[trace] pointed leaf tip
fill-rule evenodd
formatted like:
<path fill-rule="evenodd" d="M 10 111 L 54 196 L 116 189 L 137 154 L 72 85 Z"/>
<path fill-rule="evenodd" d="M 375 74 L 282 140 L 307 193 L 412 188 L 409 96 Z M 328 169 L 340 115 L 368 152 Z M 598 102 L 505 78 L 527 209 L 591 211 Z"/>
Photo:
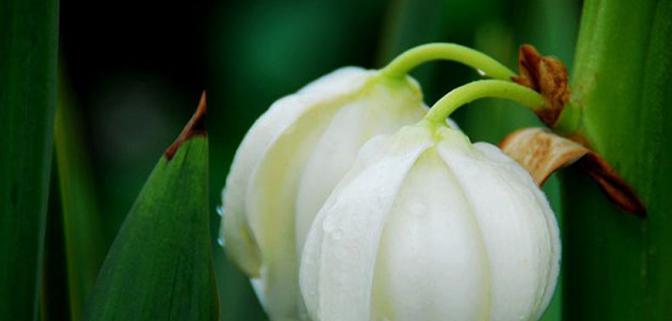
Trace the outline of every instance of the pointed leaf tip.
<path fill-rule="evenodd" d="M 195 136 L 203 136 L 207 135 L 205 119 L 207 114 L 207 106 L 206 91 L 203 90 L 199 103 L 195 112 L 190 120 L 176 139 L 174 143 L 169 146 L 164 153 L 167 160 L 171 160 L 181 145 L 182 143 Z"/>
<path fill-rule="evenodd" d="M 171 162 L 162 156 L 152 171 L 120 228 L 101 268 L 94 288 L 86 303 L 84 321 L 112 321 L 177 320 L 216 321 L 219 314 L 217 289 L 212 260 L 209 211 L 208 156 L 208 136 L 193 136 L 204 132 L 198 120 L 203 117 L 195 116 L 180 136 L 182 152 L 175 152 Z M 196 115 L 203 115 L 204 108 L 200 108 Z"/>

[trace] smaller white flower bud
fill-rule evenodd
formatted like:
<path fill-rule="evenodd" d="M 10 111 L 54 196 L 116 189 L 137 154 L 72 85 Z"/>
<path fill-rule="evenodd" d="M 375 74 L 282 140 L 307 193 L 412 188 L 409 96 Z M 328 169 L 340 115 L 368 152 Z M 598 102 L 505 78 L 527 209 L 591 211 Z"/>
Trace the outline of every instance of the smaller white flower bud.
<path fill-rule="evenodd" d="M 560 248 L 557 223 L 546 199 L 527 172 L 493 145 L 485 143 L 472 144 L 460 131 L 423 121 L 418 125 L 405 127 L 394 135 L 374 138 L 364 146 L 352 168 L 332 193 L 314 220 L 305 244 L 300 273 L 301 290 L 311 318 L 315 321 L 423 320 L 494 321 L 537 320 L 545 309 L 553 293 L 559 268 Z"/>
<path fill-rule="evenodd" d="M 298 284 L 298 255 L 303 239 L 315 215 L 333 188 L 349 168 L 361 146 L 374 135 L 394 132 L 404 125 L 418 122 L 427 112 L 418 84 L 409 77 L 396 78 L 382 77 L 378 72 L 351 67 L 338 70 L 315 81 L 294 94 L 283 98 L 274 103 L 266 113 L 259 118 L 248 132 L 237 152 L 223 193 L 224 209 L 221 229 L 228 254 L 239 267 L 251 278 L 263 306 L 273 320 L 299 319 L 302 308 Z"/>

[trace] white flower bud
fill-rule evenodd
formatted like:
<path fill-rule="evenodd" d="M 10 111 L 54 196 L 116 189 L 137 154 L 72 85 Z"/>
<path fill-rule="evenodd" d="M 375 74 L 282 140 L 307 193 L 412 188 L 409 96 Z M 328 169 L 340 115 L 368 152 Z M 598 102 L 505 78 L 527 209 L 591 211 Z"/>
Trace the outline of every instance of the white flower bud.
<path fill-rule="evenodd" d="M 351 67 L 338 70 L 308 85 L 295 94 L 280 99 L 257 121 L 249 131 L 237 152 L 223 193 L 224 205 L 222 232 L 228 254 L 241 269 L 252 278 L 255 289 L 265 309 L 273 320 L 298 319 L 302 308 L 298 283 L 298 268 L 297 241 L 301 245 L 315 215 L 334 187 L 354 162 L 357 152 L 365 142 L 375 135 L 395 132 L 404 125 L 415 123 L 423 117 L 427 109 L 423 103 L 419 86 L 408 77 L 396 78 L 383 77 L 377 72 Z"/>
<path fill-rule="evenodd" d="M 480 321 L 538 320 L 553 295 L 559 268 L 560 248 L 557 223 L 545 197 L 525 170 L 494 146 L 484 143 L 473 144 L 459 131 L 423 122 L 417 125 L 405 127 L 394 135 L 376 137 L 364 146 L 352 168 L 334 190 L 314 220 L 304 247 L 300 273 L 301 290 L 311 319 L 315 321 L 423 320 Z"/>

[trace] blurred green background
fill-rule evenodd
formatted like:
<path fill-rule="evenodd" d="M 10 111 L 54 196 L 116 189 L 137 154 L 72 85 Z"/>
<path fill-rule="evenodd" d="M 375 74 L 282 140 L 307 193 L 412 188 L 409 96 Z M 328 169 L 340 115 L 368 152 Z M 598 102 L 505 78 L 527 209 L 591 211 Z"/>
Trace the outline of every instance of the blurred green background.
<path fill-rule="evenodd" d="M 56 144 L 68 142 L 69 158 L 55 162 L 55 173 L 68 172 L 78 178 L 76 187 L 60 184 L 53 178 L 47 234 L 46 287 L 66 294 L 64 252 L 66 242 L 59 226 L 59 214 L 66 205 L 97 209 L 101 216 L 92 219 L 101 230 L 85 237 L 90 240 L 91 271 L 96 270 L 139 191 L 159 156 L 173 140 L 193 111 L 202 90 L 207 90 L 209 105 L 211 211 L 213 238 L 223 320 L 264 320 L 264 316 L 246 278 L 226 262 L 224 251 L 215 243 L 220 220 L 216 210 L 221 200 L 220 194 L 235 150 L 249 126 L 276 99 L 341 66 L 350 65 L 379 68 L 402 51 L 418 44 L 437 41 L 455 42 L 482 50 L 515 69 L 518 45 L 531 42 L 543 53 L 557 56 L 571 67 L 576 38 L 581 2 L 574 0 L 381 0 L 359 1 L 354 0 L 286 1 L 273 0 L 164 2 L 123 0 L 104 2 L 77 0 L 62 0 L 60 11 L 60 68 L 59 111 L 56 117 Z M 462 109 L 454 116 L 473 141 L 485 140 L 495 144 L 513 129 L 539 124 L 532 113 L 505 102 L 485 100 Z M 432 63 L 412 72 L 424 88 L 426 101 L 429 105 L 452 88 L 478 77 L 474 71 L 456 64 Z M 50 319 L 67 319 L 74 312 L 51 295 Z M 558 210 L 558 181 L 553 177 L 545 188 L 554 206 Z M 561 320 L 558 294 L 544 320 Z M 88 204 L 66 203 L 68 193 L 72 199 L 88 199 Z"/>

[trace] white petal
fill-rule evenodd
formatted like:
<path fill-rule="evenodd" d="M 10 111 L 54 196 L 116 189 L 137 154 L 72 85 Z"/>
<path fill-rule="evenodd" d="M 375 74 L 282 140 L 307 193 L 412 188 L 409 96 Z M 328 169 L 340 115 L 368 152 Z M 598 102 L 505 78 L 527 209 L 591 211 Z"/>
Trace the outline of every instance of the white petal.
<path fill-rule="evenodd" d="M 308 230 L 315 216 L 333 189 L 352 165 L 361 146 L 373 136 L 380 134 L 390 134 L 397 131 L 402 125 L 417 123 L 427 111 L 418 88 L 404 80 L 402 84 L 397 84 L 398 80 L 394 82 L 388 81 L 378 84 L 367 92 L 365 96 L 352 102 L 337 112 L 329 126 L 322 135 L 303 172 L 297 198 L 296 214 L 297 252 L 300 257 Z"/>
<path fill-rule="evenodd" d="M 426 151 L 415 164 L 405 180 L 386 225 L 376 266 L 375 286 L 373 292 L 375 316 L 372 320 L 417 321 L 438 321 L 451 320 L 455 321 L 488 320 L 490 304 L 490 272 L 482 237 L 472 209 L 459 183 L 451 171 L 432 148 Z"/>
<path fill-rule="evenodd" d="M 235 156 L 226 184 L 226 188 L 223 192 L 224 214 L 222 218 L 221 235 L 226 240 L 227 252 L 245 273 L 251 276 L 259 275 L 260 257 L 258 246 L 249 228 L 244 208 L 246 194 L 250 178 L 259 161 L 272 143 L 307 110 L 355 95 L 373 72 L 351 67 L 340 69 L 323 77 L 308 85 L 297 94 L 288 96 L 279 100 L 271 106 L 269 110 L 256 121 L 252 128 L 248 131 Z"/>
<path fill-rule="evenodd" d="M 512 159 L 497 147 L 487 143 L 477 143 L 473 145 L 493 162 L 504 168 L 506 172 L 510 175 L 508 179 L 519 183 L 527 193 L 531 193 L 536 200 L 536 204 L 540 207 L 539 214 L 543 215 L 546 225 L 546 230 L 541 229 L 542 233 L 545 233 L 550 243 L 550 252 L 545 252 L 545 263 L 550 266 L 545 267 L 546 272 L 545 276 L 541 274 L 543 294 L 540 298 L 535 307 L 536 313 L 532 319 L 537 320 L 540 318 L 550 302 L 554 293 L 560 268 L 561 250 L 560 233 L 556 218 L 544 194 L 537 186 L 528 172 Z"/>
<path fill-rule="evenodd" d="M 409 170 L 419 156 L 431 143 L 431 134 L 426 128 L 415 126 L 404 127 L 397 135 L 383 139 L 377 139 L 365 145 L 353 168 L 339 185 L 318 214 L 309 232 L 301 264 L 301 289 L 307 308 L 314 321 L 368 321 L 370 316 L 371 299 L 376 255 L 386 218 L 390 212 L 402 183 Z"/>
<path fill-rule="evenodd" d="M 547 202 L 528 174 L 495 147 L 478 143 L 476 148 L 466 148 L 457 144 L 448 143 L 456 136 L 454 131 L 442 129 L 442 134 L 446 137 L 439 145 L 438 152 L 449 167 L 453 169 L 475 211 L 484 238 L 489 259 L 492 283 L 492 321 L 529 320 L 539 316 L 545 308 L 552 292 L 558 272 L 559 246 L 557 227 L 553 214 Z"/>
<path fill-rule="evenodd" d="M 257 292 L 263 293 L 265 309 L 273 319 L 294 318 L 301 314 L 301 307 L 298 280 L 298 261 L 296 253 L 296 200 L 301 178 L 310 155 L 314 155 L 319 142 L 330 124 L 352 132 L 358 130 L 368 137 L 375 135 L 379 129 L 386 126 L 398 128 L 404 124 L 420 118 L 423 110 L 417 87 L 409 86 L 408 82 L 394 82 L 401 88 L 390 89 L 391 85 L 378 79 L 371 81 L 374 73 L 359 71 L 366 75 L 367 82 L 340 96 L 333 96 L 339 92 L 335 88 L 352 86 L 357 79 L 340 76 L 338 72 L 308 86 L 289 99 L 288 107 L 276 109 L 284 117 L 282 111 L 290 109 L 295 115 L 285 125 L 272 127 L 273 137 L 263 145 L 263 152 L 253 155 L 259 159 L 246 159 L 251 163 L 255 163 L 247 181 L 240 184 L 247 184 L 247 189 L 243 195 L 245 202 L 243 226 L 250 230 L 259 249 L 261 260 L 259 272 L 255 281 Z M 384 113 L 394 112 L 401 115 L 392 116 L 382 115 L 378 118 L 368 117 L 371 123 L 345 123 L 348 117 L 341 118 L 336 115 L 347 115 L 364 116 L 367 112 L 382 111 L 380 105 L 385 103 L 385 99 L 398 100 L 398 105 Z M 339 140 L 340 144 L 353 146 L 340 151 L 355 154 L 365 140 L 358 137 L 346 136 Z M 331 164 L 323 164 L 322 169 L 332 173 Z M 405 96 L 410 96 L 415 104 L 409 104 Z M 374 131 L 363 130 L 357 126 L 372 128 Z M 269 113 L 271 118 L 276 111 L 275 106 Z M 259 132 L 255 125 L 253 132 Z M 352 76 L 353 71 L 344 75 Z"/>
<path fill-rule="evenodd" d="M 298 267 L 295 240 L 295 201 L 301 173 L 306 161 L 317 143 L 321 133 L 326 127 L 334 113 L 338 110 L 338 106 L 325 106 L 306 111 L 271 144 L 252 175 L 246 195 L 245 211 L 248 223 L 261 251 L 261 268 L 260 283 L 265 295 L 267 312 L 274 319 L 287 318 L 298 315 L 298 300 L 300 296 L 298 284 Z"/>

